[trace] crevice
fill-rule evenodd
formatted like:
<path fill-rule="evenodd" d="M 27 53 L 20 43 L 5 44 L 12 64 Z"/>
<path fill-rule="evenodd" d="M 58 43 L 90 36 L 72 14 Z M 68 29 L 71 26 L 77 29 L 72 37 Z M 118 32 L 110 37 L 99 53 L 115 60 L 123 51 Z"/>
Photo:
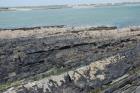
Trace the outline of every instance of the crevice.
<path fill-rule="evenodd" d="M 96 46 L 97 45 L 96 42 L 91 42 L 93 43 L 84 43 L 72 45 L 69 45 L 58 48 L 56 48 L 48 50 L 44 51 L 46 50 L 35 51 L 37 52 L 26 53 L 28 54 L 32 54 L 41 53 L 51 52 L 57 50 L 62 50 L 76 47 L 87 45 L 92 45 Z"/>
<path fill-rule="evenodd" d="M 48 52 L 43 50 L 42 50 L 40 51 L 39 51 L 27 53 L 27 54 L 31 55 L 30 54 L 42 53 Z"/>
<path fill-rule="evenodd" d="M 52 49 L 48 50 L 42 50 L 29 53 L 26 54 L 30 54 L 43 53 L 50 52 L 58 50 L 63 50 L 72 48 L 82 46 L 88 45 L 92 45 L 97 46 L 97 42 L 93 42 L 89 43 L 84 43 L 69 45 L 65 46 Z M 135 39 L 131 39 L 127 38 L 129 39 L 122 40 L 112 43 L 109 42 L 110 43 L 103 44 L 97 47 L 100 49 L 103 49 L 110 46 L 114 46 L 119 45 L 119 44 L 128 42 L 133 41 L 137 41 Z M 109 41 L 105 41 L 107 42 Z M 98 41 L 98 43 L 99 43 L 99 42 Z"/>
<path fill-rule="evenodd" d="M 18 65 L 24 67 L 29 66 L 39 64 L 41 64 L 45 62 L 46 61 L 42 60 L 38 62 L 32 62 L 24 64 L 20 64 Z"/>

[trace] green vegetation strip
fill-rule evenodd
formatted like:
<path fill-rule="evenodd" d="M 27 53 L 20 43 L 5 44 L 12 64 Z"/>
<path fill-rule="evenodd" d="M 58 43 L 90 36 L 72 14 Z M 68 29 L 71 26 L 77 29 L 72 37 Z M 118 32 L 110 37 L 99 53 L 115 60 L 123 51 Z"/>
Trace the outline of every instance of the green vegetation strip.
<path fill-rule="evenodd" d="M 21 82 L 20 81 L 16 81 L 14 82 L 9 82 L 2 84 L 0 84 L 0 91 L 2 91 L 12 87 L 15 87 L 21 85 Z"/>
<path fill-rule="evenodd" d="M 69 69 L 59 68 L 52 68 L 49 72 L 38 75 L 32 76 L 34 77 L 27 78 L 23 81 L 27 80 L 31 80 L 36 81 L 40 80 L 44 78 L 46 78 L 53 75 L 59 75 L 68 71 L 71 71 Z M 9 82 L 2 84 L 0 84 L 0 91 L 3 91 L 9 88 L 14 87 L 20 86 L 23 82 L 19 81 L 15 81 L 13 82 Z"/>

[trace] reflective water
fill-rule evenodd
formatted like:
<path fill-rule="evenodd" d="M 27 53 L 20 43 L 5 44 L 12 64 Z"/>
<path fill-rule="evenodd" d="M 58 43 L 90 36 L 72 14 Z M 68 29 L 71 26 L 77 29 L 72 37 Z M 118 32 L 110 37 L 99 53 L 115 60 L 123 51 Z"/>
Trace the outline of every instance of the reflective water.
<path fill-rule="evenodd" d="M 138 5 L 134 5 L 116 6 L 103 7 L 89 8 L 73 8 L 59 9 L 41 10 L 22 11 L 0 12 L 0 28 L 8 28 L 23 27 L 42 26 L 59 25 L 78 26 L 100 26 L 105 25 L 122 27 L 126 27 L 136 25 L 140 25 L 140 4 Z"/>

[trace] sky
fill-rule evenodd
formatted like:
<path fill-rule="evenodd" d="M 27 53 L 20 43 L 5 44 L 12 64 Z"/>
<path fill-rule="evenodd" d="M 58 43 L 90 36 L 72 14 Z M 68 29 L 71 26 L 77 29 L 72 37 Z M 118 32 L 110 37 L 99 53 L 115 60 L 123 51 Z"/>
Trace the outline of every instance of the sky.
<path fill-rule="evenodd" d="M 0 7 L 7 6 L 32 6 L 47 5 L 57 5 L 68 4 L 72 4 L 87 3 L 109 3 L 124 2 L 140 2 L 140 0 L 0 0 Z"/>

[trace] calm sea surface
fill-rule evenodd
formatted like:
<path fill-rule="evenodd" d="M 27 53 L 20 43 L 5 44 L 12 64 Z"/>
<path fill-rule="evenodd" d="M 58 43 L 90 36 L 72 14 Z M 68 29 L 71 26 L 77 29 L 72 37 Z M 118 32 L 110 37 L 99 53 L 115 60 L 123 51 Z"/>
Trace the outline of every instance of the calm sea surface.
<path fill-rule="evenodd" d="M 42 26 L 59 25 L 78 26 L 114 26 L 123 27 L 134 26 L 140 25 L 140 4 L 136 4 L 138 5 L 134 5 L 116 6 L 103 7 L 89 8 L 75 8 L 59 9 L 41 10 L 22 11 L 0 12 L 0 28 L 10 28 L 23 27 Z"/>

